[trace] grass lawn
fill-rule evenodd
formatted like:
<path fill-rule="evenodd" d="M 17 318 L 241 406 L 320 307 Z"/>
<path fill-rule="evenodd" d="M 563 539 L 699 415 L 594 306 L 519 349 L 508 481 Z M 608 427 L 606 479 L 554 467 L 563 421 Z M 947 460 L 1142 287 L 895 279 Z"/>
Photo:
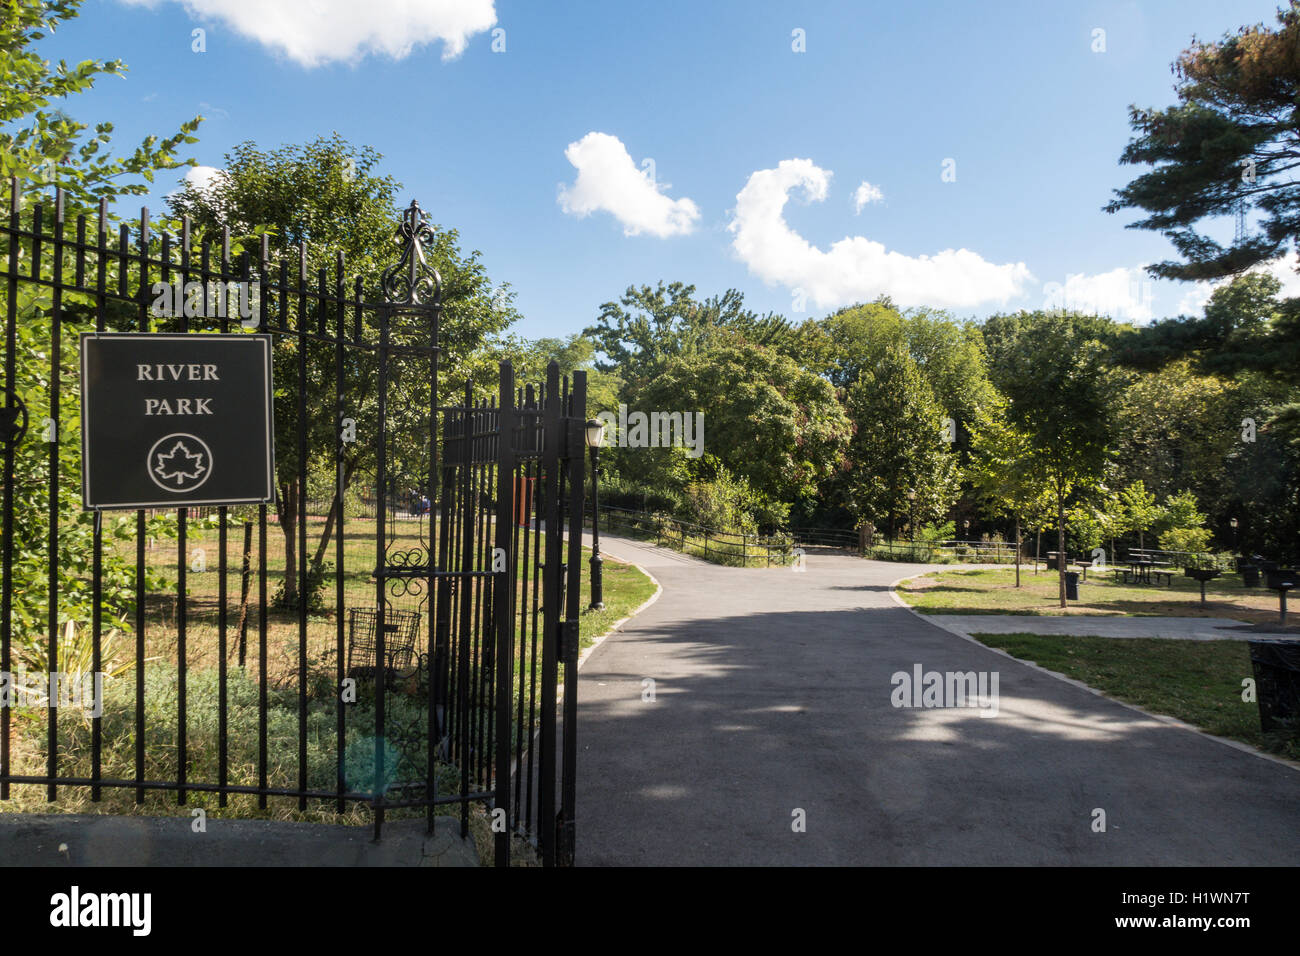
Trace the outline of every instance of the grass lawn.
<path fill-rule="evenodd" d="M 1161 639 L 1121 639 L 1087 636 L 1017 634 L 973 634 L 978 641 L 1082 682 L 1114 698 L 1183 721 L 1214 735 L 1231 738 L 1292 759 L 1300 759 L 1300 738 L 1261 732 L 1257 702 L 1242 700 L 1243 680 L 1254 676 L 1247 643 L 1240 641 L 1184 641 Z"/>
<path fill-rule="evenodd" d="M 995 569 L 971 569 L 932 572 L 901 583 L 897 589 L 901 598 L 924 614 L 996 614 L 1051 615 L 1073 614 L 1229 618 L 1249 623 L 1272 624 L 1278 623 L 1278 594 L 1264 588 L 1243 588 L 1239 574 L 1225 574 L 1206 585 L 1206 606 L 1201 608 L 1199 583 L 1183 576 L 1181 568 L 1174 572 L 1169 586 L 1115 583 L 1111 574 L 1093 574 L 1079 584 L 1080 601 L 1070 601 L 1068 611 L 1059 607 L 1057 573 L 1021 568 L 1021 588 L 1015 588 L 1015 570 Z"/>
<path fill-rule="evenodd" d="M 583 595 L 584 607 L 580 619 L 580 647 L 584 649 L 590 646 L 616 622 L 628 616 L 655 593 L 656 585 L 650 578 L 634 566 L 602 555 L 602 596 L 605 607 L 601 610 L 592 610 L 584 606 L 590 602 L 589 581 L 584 577 Z M 589 549 L 583 548 L 584 562 L 588 562 L 590 558 Z"/>
<path fill-rule="evenodd" d="M 216 528 L 192 526 L 187 536 L 186 657 L 188 668 L 216 667 L 219 659 L 219 537 Z M 654 594 L 655 587 L 648 577 L 630 566 L 605 556 L 603 572 L 605 611 L 588 611 L 590 550 L 583 547 L 581 563 L 582 616 L 579 624 L 582 648 Z M 166 588 L 147 595 L 146 655 L 174 663 L 178 657 L 179 605 L 175 591 L 180 560 L 176 540 L 157 542 L 145 552 L 150 570 L 168 583 Z M 284 569 L 283 536 L 273 524 L 267 536 L 268 603 L 267 628 L 268 676 L 273 684 L 296 683 L 299 655 L 299 626 L 297 612 L 272 606 Z M 349 521 L 344 538 L 343 608 L 375 606 L 377 598 L 373 571 L 376 549 L 374 521 Z M 307 625 L 308 660 L 327 664 L 337 649 L 336 575 L 331 569 L 323 592 L 324 612 L 309 615 Z M 232 665 L 238 652 L 243 532 L 233 521 L 227 539 L 227 641 Z M 254 532 L 250 603 L 245 617 L 248 673 L 256 675 L 258 649 L 257 540 Z M 526 603 L 523 568 L 536 552 L 544 559 L 545 534 L 531 536 L 524 556 L 522 539 L 518 540 L 520 573 L 516 594 L 516 614 Z M 400 518 L 394 524 L 398 533 L 396 548 L 417 546 L 429 533 L 426 522 Z M 427 609 L 414 598 L 389 598 L 393 607 Z M 134 647 L 134 634 L 124 634 L 123 650 L 128 658 Z M 318 538 L 320 522 L 309 523 L 309 543 Z M 527 602 L 531 602 L 534 571 L 528 568 Z M 193 562 L 201 551 L 204 571 L 195 571 Z M 336 546 L 331 543 L 326 556 L 332 563 L 336 558 Z"/>

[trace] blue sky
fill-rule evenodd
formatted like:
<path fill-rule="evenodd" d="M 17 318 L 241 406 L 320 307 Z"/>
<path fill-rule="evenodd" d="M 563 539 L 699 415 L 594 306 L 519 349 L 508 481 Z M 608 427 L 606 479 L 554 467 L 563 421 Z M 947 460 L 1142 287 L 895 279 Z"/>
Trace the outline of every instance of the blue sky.
<path fill-rule="evenodd" d="M 1101 212 L 1112 192 L 1139 171 L 1116 162 L 1129 136 L 1127 107 L 1173 103 L 1171 63 L 1194 35 L 1211 40 L 1245 23 L 1274 22 L 1275 1 L 1169 0 L 1136 3 L 952 2 L 891 3 L 665 2 L 650 4 L 457 0 L 409 4 L 382 0 L 87 0 L 81 16 L 44 44 L 51 59 L 121 58 L 131 67 L 126 80 L 104 80 L 72 110 L 81 121 L 112 120 L 122 149 L 198 114 L 208 116 L 192 154 L 209 167 L 243 139 L 268 148 L 336 131 L 385 154 L 383 168 L 442 225 L 459 229 L 465 249 L 480 249 L 492 280 L 511 284 L 524 319 L 514 331 L 530 337 L 578 332 L 629 285 L 684 280 L 707 296 L 737 287 L 752 308 L 803 319 L 886 291 L 903 304 L 944 306 L 960 317 L 1055 304 L 1096 308 L 1139 322 L 1196 308 L 1209 289 L 1147 281 L 1139 267 L 1172 254 L 1163 237 L 1123 227 L 1135 216 Z M 205 30 L 206 52 L 191 51 L 194 29 Z M 149 205 L 161 209 L 164 183 Z"/>

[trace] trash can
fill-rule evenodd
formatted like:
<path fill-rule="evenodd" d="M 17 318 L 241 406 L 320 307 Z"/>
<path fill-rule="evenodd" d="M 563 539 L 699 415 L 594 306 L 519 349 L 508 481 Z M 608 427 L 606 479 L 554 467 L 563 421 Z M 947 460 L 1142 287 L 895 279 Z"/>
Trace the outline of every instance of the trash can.
<path fill-rule="evenodd" d="M 1066 596 L 1067 600 L 1078 600 L 1078 584 L 1080 576 L 1078 572 L 1065 572 Z"/>
<path fill-rule="evenodd" d="M 1269 589 L 1278 590 L 1287 587 L 1294 589 L 1300 584 L 1300 576 L 1294 568 L 1273 568 L 1265 571 L 1266 579 L 1266 585 Z"/>
<path fill-rule="evenodd" d="M 1249 641 L 1249 645 L 1255 680 L 1262 731 L 1279 731 L 1300 736 L 1300 641 Z"/>
<path fill-rule="evenodd" d="M 1242 578 L 1243 587 L 1249 588 L 1258 587 L 1260 578 L 1260 571 L 1257 566 L 1249 565 L 1238 565 L 1238 571 Z"/>

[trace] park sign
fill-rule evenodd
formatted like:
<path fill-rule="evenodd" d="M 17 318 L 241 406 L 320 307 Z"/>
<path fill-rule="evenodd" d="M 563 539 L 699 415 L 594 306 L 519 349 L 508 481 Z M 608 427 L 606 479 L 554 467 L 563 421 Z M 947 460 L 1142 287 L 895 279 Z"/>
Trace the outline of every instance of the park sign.
<path fill-rule="evenodd" d="M 81 338 L 83 502 L 86 509 L 121 509 L 260 503 L 273 501 L 274 448 L 273 443 L 271 340 L 267 334 L 118 334 L 84 333 Z"/>

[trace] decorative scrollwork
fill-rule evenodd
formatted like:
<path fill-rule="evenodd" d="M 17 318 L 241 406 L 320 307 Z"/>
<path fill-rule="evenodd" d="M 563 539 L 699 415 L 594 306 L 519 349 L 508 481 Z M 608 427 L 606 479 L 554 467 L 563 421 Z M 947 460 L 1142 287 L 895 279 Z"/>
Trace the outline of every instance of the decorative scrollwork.
<path fill-rule="evenodd" d="M 395 233 L 394 240 L 403 246 L 398 262 L 384 271 L 382 277 L 382 290 L 386 301 L 410 305 L 430 305 L 437 306 L 441 304 L 441 279 L 439 273 L 425 258 L 424 244 L 435 242 L 435 236 L 428 216 L 414 199 L 404 213 L 402 221 Z"/>
<path fill-rule="evenodd" d="M 417 577 L 397 577 L 389 580 L 388 588 L 390 596 L 398 598 L 409 596 L 422 596 L 424 592 L 424 580 Z"/>
<path fill-rule="evenodd" d="M 428 565 L 428 550 L 422 545 L 406 548 L 401 547 L 391 548 L 385 553 L 385 562 L 390 569 L 405 569 L 410 568 L 423 569 Z"/>

